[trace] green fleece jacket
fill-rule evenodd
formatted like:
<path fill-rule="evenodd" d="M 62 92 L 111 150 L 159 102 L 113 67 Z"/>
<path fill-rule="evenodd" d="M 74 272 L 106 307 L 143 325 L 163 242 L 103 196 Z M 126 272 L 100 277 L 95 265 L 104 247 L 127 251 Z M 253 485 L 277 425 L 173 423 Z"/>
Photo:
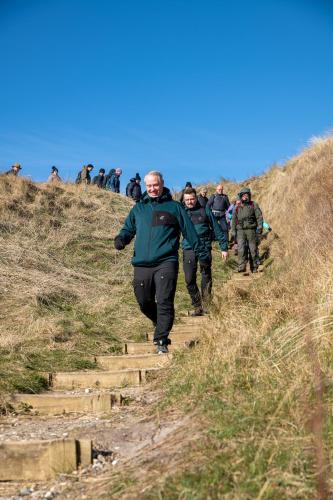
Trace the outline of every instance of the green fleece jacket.
<path fill-rule="evenodd" d="M 247 203 L 242 203 L 237 207 L 235 209 L 232 217 L 231 234 L 235 235 L 237 230 L 245 229 L 251 229 L 255 230 L 257 229 L 262 230 L 263 226 L 263 218 L 261 210 L 259 206 L 256 202 L 250 201 Z"/>
<path fill-rule="evenodd" d="M 201 207 L 198 201 L 196 206 L 192 208 L 185 207 L 185 210 L 188 216 L 191 220 L 200 239 L 209 251 L 211 250 L 211 243 L 214 237 L 219 241 L 220 249 L 223 251 L 228 251 L 228 241 L 226 233 L 222 231 L 221 227 L 212 213 L 210 209 Z M 190 250 L 191 246 L 187 240 L 183 238 L 182 245 L 183 250 Z"/>
<path fill-rule="evenodd" d="M 135 266 L 153 267 L 165 261 L 178 261 L 178 254 L 180 234 L 185 238 L 198 257 L 199 261 L 204 263 L 209 261 L 209 253 L 204 245 L 201 241 L 191 221 L 180 203 L 173 200 L 169 190 L 165 187 L 161 196 L 157 198 L 150 198 L 146 192 L 142 195 L 141 200 L 131 210 L 125 221 L 124 225 L 116 239 L 120 238 L 123 244 L 126 245 L 136 236 L 134 247 L 134 254 L 131 263 Z"/>

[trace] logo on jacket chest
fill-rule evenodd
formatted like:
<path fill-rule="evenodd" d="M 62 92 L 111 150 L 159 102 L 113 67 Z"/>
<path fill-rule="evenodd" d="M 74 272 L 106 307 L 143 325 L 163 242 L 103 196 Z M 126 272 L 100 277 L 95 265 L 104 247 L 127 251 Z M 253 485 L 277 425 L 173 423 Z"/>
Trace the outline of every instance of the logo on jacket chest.
<path fill-rule="evenodd" d="M 167 211 L 160 211 L 156 210 L 153 212 L 152 221 L 152 226 L 173 226 L 177 225 L 178 222 L 176 217 L 171 213 Z"/>

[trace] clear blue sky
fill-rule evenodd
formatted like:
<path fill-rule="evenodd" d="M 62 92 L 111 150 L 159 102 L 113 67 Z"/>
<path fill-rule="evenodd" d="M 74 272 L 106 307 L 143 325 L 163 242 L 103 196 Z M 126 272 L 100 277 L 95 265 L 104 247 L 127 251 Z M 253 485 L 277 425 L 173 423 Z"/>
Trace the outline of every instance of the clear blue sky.
<path fill-rule="evenodd" d="M 0 171 L 18 161 L 23 165 L 22 175 L 30 175 L 36 181 L 45 180 L 52 165 L 57 165 L 63 178 L 73 178 L 84 163 L 92 162 L 98 168 L 122 167 L 124 172 L 122 185 L 137 172 L 158 169 L 164 172 L 169 187 L 180 187 L 189 179 L 195 182 L 218 179 L 223 176 L 239 180 L 261 172 L 274 162 L 281 162 L 299 151 L 311 136 L 325 133 L 333 124 L 333 2 L 321 0 L 218 0 L 0 0 L 0 56 L 1 60 L 0 99 Z"/>

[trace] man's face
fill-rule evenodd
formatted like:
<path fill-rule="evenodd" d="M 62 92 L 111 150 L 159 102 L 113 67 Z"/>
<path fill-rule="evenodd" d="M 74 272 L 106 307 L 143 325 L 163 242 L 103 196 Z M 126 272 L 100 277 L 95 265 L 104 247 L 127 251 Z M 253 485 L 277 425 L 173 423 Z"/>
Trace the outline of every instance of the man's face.
<path fill-rule="evenodd" d="M 196 197 L 193 192 L 192 194 L 184 194 L 184 202 L 187 208 L 191 208 L 195 207 L 195 206 L 197 202 L 197 197 Z"/>
<path fill-rule="evenodd" d="M 92 171 L 93 167 L 87 167 L 87 169 L 89 172 Z"/>
<path fill-rule="evenodd" d="M 13 170 L 15 174 L 16 175 L 19 171 L 20 169 L 18 167 L 14 166 L 13 169 Z"/>
<path fill-rule="evenodd" d="M 223 194 L 223 187 L 222 185 L 218 185 L 216 188 L 216 193 L 219 194 Z"/>
<path fill-rule="evenodd" d="M 159 176 L 153 175 L 147 175 L 145 179 L 146 188 L 148 195 L 152 198 L 156 198 L 162 195 L 164 184 L 164 183 L 160 178 Z"/>
<path fill-rule="evenodd" d="M 241 199 L 244 203 L 245 202 L 249 201 L 249 195 L 247 193 L 245 193 L 243 194 L 242 195 Z"/>

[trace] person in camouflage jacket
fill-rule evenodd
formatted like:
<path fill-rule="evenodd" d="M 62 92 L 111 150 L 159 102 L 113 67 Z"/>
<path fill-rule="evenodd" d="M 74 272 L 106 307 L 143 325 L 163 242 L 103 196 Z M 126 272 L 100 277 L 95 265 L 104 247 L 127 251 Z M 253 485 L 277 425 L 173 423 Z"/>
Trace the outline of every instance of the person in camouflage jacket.
<path fill-rule="evenodd" d="M 249 188 L 243 188 L 239 193 L 240 204 L 237 205 L 233 213 L 231 228 L 231 236 L 237 238 L 239 263 L 238 272 L 246 272 L 247 254 L 247 250 L 248 248 L 253 262 L 252 272 L 257 272 L 257 252 L 258 240 L 257 235 L 262 233 L 263 225 L 263 219 L 261 210 L 258 204 L 251 200 L 251 192 Z"/>

